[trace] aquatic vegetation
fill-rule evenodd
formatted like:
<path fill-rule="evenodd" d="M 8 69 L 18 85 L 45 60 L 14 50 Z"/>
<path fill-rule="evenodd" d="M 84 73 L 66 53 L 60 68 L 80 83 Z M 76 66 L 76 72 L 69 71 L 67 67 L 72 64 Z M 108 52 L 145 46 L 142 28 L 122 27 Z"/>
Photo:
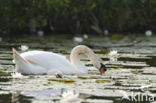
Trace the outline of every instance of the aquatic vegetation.
<path fill-rule="evenodd" d="M 88 79 L 90 77 L 86 76 L 78 76 L 78 78 L 83 79 Z"/>
<path fill-rule="evenodd" d="M 108 54 L 110 52 L 107 50 L 101 50 L 99 51 L 95 51 L 95 53 L 100 54 Z"/>
<path fill-rule="evenodd" d="M 118 51 L 117 50 L 113 50 L 111 51 L 110 51 L 108 55 L 109 55 L 109 57 L 110 61 L 114 62 L 118 61 L 118 56 L 117 58 L 118 54 Z"/>
<path fill-rule="evenodd" d="M 111 56 L 117 56 L 118 55 L 118 51 L 117 50 L 114 50 L 110 51 L 108 55 Z"/>
<path fill-rule="evenodd" d="M 22 51 L 25 51 L 29 49 L 29 47 L 25 45 L 22 45 L 18 48 Z"/>
<path fill-rule="evenodd" d="M 117 86 L 122 86 L 122 83 L 118 81 L 116 81 L 114 85 Z"/>
<path fill-rule="evenodd" d="M 110 38 L 110 40 L 119 40 L 123 39 L 123 36 L 121 35 L 114 34 L 116 35 L 112 35 Z"/>
<path fill-rule="evenodd" d="M 77 76 L 77 78 L 82 79 L 97 79 L 101 78 L 101 76 L 95 75 L 81 75 Z"/>
<path fill-rule="evenodd" d="M 110 80 L 96 80 L 96 83 L 110 83 L 112 81 Z"/>
<path fill-rule="evenodd" d="M 0 70 L 0 76 L 10 76 L 10 73 L 2 72 Z"/>
<path fill-rule="evenodd" d="M 14 78 L 23 78 L 24 77 L 21 73 L 15 72 L 10 74 L 12 75 L 11 76 Z"/>
<path fill-rule="evenodd" d="M 77 81 L 70 79 L 48 79 L 48 81 L 50 81 L 60 82 L 69 83 L 73 83 Z"/>
<path fill-rule="evenodd" d="M 151 30 L 147 30 L 146 32 L 145 30 L 145 35 L 148 37 L 152 36 L 152 31 Z"/>
<path fill-rule="evenodd" d="M 72 91 L 66 91 L 68 92 L 63 92 L 61 101 L 59 102 L 64 103 L 81 103 L 81 99 L 79 98 L 79 94 L 74 94 L 74 92 Z"/>
<path fill-rule="evenodd" d="M 152 84 L 148 85 L 143 85 L 139 88 L 143 91 L 148 88 L 153 88 Z"/>

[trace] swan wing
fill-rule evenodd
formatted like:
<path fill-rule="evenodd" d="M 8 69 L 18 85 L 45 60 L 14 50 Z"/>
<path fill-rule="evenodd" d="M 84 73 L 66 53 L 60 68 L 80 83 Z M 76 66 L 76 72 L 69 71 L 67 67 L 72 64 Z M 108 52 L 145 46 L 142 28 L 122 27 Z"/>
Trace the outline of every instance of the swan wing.
<path fill-rule="evenodd" d="M 36 51 L 30 51 L 28 52 L 23 53 L 20 55 L 28 61 L 32 63 L 38 64 L 39 65 L 47 69 L 47 71 L 51 72 L 52 71 L 65 73 L 63 74 L 70 74 L 77 73 L 77 70 L 65 57 L 52 52 Z"/>

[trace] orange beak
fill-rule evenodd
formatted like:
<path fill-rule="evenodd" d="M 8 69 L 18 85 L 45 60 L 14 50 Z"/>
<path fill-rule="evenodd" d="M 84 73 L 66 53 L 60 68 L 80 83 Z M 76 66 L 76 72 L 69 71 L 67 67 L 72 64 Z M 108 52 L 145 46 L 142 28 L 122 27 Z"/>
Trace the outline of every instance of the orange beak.
<path fill-rule="evenodd" d="M 101 74 L 103 74 L 107 71 L 106 66 L 101 63 L 101 66 L 99 70 Z"/>
<path fill-rule="evenodd" d="M 104 68 L 100 68 L 100 70 L 99 70 L 101 74 L 104 74 L 105 73 L 105 69 Z"/>

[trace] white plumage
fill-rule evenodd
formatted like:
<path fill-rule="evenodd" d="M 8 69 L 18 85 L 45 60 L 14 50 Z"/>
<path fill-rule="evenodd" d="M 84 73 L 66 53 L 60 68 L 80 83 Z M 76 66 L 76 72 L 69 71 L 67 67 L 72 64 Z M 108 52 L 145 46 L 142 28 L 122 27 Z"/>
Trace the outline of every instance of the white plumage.
<path fill-rule="evenodd" d="M 100 68 L 100 64 L 102 60 L 93 53 L 92 50 L 85 46 L 81 45 L 76 47 L 72 50 L 70 57 L 71 61 L 71 63 L 63 56 L 57 54 L 52 52 L 38 51 L 33 51 L 25 52 L 21 54 L 19 54 L 14 48 L 13 51 L 13 56 L 15 61 L 17 72 L 25 74 L 54 74 L 58 72 L 60 72 L 63 74 L 72 74 L 83 73 L 87 73 L 88 71 L 86 67 L 81 63 L 79 57 L 78 59 L 78 55 L 81 53 L 84 53 L 92 60 L 94 65 L 99 69 Z"/>

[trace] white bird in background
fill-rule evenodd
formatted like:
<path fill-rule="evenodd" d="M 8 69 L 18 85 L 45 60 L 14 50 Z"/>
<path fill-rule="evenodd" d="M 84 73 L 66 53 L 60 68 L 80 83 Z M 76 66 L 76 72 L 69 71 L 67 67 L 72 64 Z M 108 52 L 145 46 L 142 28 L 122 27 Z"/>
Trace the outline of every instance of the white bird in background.
<path fill-rule="evenodd" d="M 25 51 L 29 49 L 29 47 L 25 45 L 22 45 L 18 48 L 22 51 Z"/>
<path fill-rule="evenodd" d="M 62 97 L 63 97 L 60 102 L 63 103 L 81 103 L 82 100 L 79 98 L 79 94 L 74 94 L 73 91 L 66 91 L 68 92 L 63 92 Z"/>
<path fill-rule="evenodd" d="M 145 35 L 149 37 L 152 36 L 152 31 L 151 30 L 147 30 L 146 32 L 145 30 Z"/>
<path fill-rule="evenodd" d="M 86 34 L 84 34 L 83 37 L 79 37 L 75 36 L 73 39 L 73 41 L 78 43 L 82 43 L 83 41 L 88 39 L 88 35 Z"/>
<path fill-rule="evenodd" d="M 83 38 L 81 37 L 75 37 L 73 38 L 74 42 L 80 43 L 83 42 Z"/>
<path fill-rule="evenodd" d="M 88 71 L 84 64 L 81 63 L 79 56 L 79 54 L 83 53 L 84 54 L 88 56 L 88 57 L 92 62 L 95 67 L 99 70 L 101 74 L 104 74 L 106 70 L 106 66 L 101 63 L 103 62 L 100 57 L 97 56 L 91 49 L 86 46 L 82 45 L 80 45 L 73 48 L 70 55 L 70 59 L 71 63 L 63 56 L 57 54 L 52 52 L 38 51 L 33 51 L 25 52 L 21 54 L 19 54 L 14 48 L 13 51 L 13 56 L 16 66 L 17 73 L 18 72 L 24 74 L 54 74 L 58 72 L 64 74 L 73 74 L 84 73 L 88 73 Z"/>

